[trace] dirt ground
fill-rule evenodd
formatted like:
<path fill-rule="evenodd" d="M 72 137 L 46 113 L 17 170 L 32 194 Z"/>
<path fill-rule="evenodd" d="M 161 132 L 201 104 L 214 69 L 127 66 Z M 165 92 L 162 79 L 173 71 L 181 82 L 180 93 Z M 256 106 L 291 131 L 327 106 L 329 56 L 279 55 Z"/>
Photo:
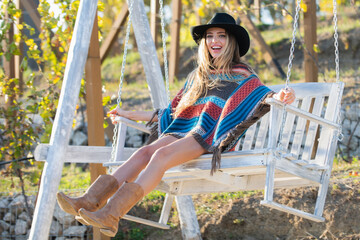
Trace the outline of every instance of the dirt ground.
<path fill-rule="evenodd" d="M 262 191 L 256 192 L 242 198 L 232 198 L 224 199 L 219 195 L 194 195 L 193 199 L 203 240 L 232 239 L 242 239 L 246 240 L 267 239 L 360 239 L 360 177 L 344 178 L 347 172 L 332 178 L 328 192 L 323 216 L 326 220 L 322 223 L 318 223 L 285 213 L 260 205 L 263 195 Z M 122 220 L 119 229 L 123 235 L 120 239 L 159 239 L 178 240 L 182 239 L 179 220 L 174 203 L 169 222 L 171 230 L 160 230 L 150 227 Z M 313 213 L 317 190 L 314 186 L 294 189 L 277 189 L 275 193 L 275 201 Z M 162 210 L 157 208 L 162 202 L 162 198 L 143 202 L 129 213 L 157 221 Z M 134 228 L 138 234 L 134 235 Z"/>

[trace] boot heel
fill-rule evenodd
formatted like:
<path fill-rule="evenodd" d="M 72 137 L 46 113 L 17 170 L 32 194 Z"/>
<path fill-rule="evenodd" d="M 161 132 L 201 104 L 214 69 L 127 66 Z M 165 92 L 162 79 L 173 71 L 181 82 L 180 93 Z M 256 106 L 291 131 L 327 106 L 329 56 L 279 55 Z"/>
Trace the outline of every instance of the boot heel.
<path fill-rule="evenodd" d="M 116 232 L 115 232 L 110 229 L 101 228 L 100 231 L 101 233 L 107 236 L 112 237 L 116 237 L 114 236 L 118 233 Z"/>

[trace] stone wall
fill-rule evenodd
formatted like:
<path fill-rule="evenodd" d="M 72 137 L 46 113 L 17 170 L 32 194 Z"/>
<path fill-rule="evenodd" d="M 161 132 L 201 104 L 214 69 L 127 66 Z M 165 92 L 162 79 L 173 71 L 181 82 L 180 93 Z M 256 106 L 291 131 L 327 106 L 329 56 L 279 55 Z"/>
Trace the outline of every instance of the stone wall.
<path fill-rule="evenodd" d="M 32 219 L 31 214 L 34 210 L 34 205 L 36 196 L 31 196 L 27 197 L 27 202 L 30 209 L 27 209 L 24 196 L 19 194 L 20 195 L 10 196 L 0 198 L 0 239 L 5 240 L 17 239 L 16 240 L 28 239 L 30 231 Z M 74 216 L 66 213 L 59 208 L 58 204 L 56 204 L 50 230 L 49 236 L 53 239 L 57 240 L 74 239 L 83 240 L 88 239 L 92 239 L 92 227 L 82 225 L 76 221 Z"/>

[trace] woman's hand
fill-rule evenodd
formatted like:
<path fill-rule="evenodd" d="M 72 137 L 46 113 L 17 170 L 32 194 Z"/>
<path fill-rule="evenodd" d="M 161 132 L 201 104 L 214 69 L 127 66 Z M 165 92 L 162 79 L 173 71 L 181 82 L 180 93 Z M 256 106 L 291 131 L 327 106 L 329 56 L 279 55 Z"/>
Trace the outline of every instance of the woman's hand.
<path fill-rule="evenodd" d="M 117 107 L 107 113 L 107 115 L 109 115 L 111 120 L 114 125 L 118 123 L 115 119 L 117 116 L 118 118 L 118 116 L 127 118 L 127 112 L 129 111 L 122 110 L 118 105 Z"/>
<path fill-rule="evenodd" d="M 295 93 L 293 89 L 291 88 L 285 89 L 287 88 L 282 88 L 278 93 L 273 95 L 273 98 L 282 102 L 286 104 L 290 104 L 294 102 L 295 98 Z"/>

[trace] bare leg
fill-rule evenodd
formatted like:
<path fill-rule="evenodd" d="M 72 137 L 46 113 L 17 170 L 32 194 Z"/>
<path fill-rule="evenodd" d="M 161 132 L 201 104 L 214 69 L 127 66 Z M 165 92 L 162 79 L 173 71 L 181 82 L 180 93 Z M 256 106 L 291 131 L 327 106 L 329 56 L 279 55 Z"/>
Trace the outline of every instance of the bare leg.
<path fill-rule="evenodd" d="M 135 182 L 140 185 L 143 189 L 145 195 L 152 191 L 158 184 L 161 180 L 166 170 L 170 168 L 181 164 L 198 157 L 207 151 L 191 136 L 187 136 L 187 137 L 177 140 L 171 143 L 156 150 L 152 156 L 150 161 L 146 167 L 144 171 Z"/>
<path fill-rule="evenodd" d="M 121 184 L 125 181 L 130 182 L 134 181 L 138 176 L 141 171 L 146 167 L 155 151 L 162 147 L 167 145 L 177 140 L 177 138 L 170 136 L 166 136 L 156 141 L 149 145 L 143 147 L 139 149 L 123 164 L 118 168 L 116 170 L 112 175 L 116 178 L 119 184 Z"/>

